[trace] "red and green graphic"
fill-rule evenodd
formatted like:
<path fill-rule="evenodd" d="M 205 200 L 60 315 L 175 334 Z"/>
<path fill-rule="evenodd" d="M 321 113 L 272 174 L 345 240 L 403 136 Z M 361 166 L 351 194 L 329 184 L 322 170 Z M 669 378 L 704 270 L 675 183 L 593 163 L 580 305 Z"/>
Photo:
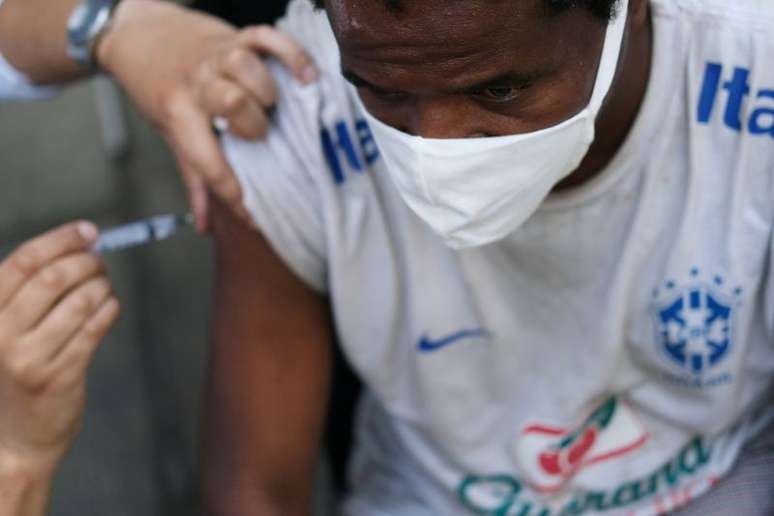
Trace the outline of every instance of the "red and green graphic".
<path fill-rule="evenodd" d="M 527 475 L 534 489 L 547 493 L 558 491 L 572 478 L 585 468 L 627 454 L 644 445 L 648 438 L 647 434 L 630 408 L 615 397 L 611 397 L 596 409 L 578 425 L 570 428 L 565 428 L 541 424 L 531 424 L 524 428 L 517 439 L 515 447 L 516 459 Z"/>

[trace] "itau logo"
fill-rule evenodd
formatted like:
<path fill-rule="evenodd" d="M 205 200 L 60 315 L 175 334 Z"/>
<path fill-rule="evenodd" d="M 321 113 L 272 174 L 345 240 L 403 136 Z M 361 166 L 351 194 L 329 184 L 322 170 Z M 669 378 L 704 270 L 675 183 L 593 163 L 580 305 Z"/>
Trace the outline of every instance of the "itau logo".
<path fill-rule="evenodd" d="M 654 304 L 656 335 L 656 341 L 663 357 L 683 372 L 696 379 L 717 366 L 728 356 L 733 344 L 733 328 L 736 300 L 742 293 L 742 288 L 727 289 L 725 279 L 717 274 L 709 281 L 702 279 L 699 268 L 693 268 L 690 273 L 690 280 L 681 286 L 674 281 L 667 281 L 663 287 L 654 290 Z"/>
<path fill-rule="evenodd" d="M 577 425 L 570 427 L 553 426 L 539 423 L 527 425 L 520 433 L 516 440 L 514 448 L 517 462 L 525 475 L 525 479 L 536 491 L 548 494 L 561 490 L 582 471 L 595 465 L 621 457 L 635 451 L 647 442 L 648 434 L 630 407 L 616 397 L 611 397 Z"/>

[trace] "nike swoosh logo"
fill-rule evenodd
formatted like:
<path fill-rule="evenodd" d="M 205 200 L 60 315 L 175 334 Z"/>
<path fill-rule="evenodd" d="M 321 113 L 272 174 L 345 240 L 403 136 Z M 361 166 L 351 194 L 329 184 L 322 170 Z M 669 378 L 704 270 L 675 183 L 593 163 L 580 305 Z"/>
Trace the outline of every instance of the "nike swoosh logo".
<path fill-rule="evenodd" d="M 418 349 L 423 352 L 431 352 L 436 351 L 456 342 L 464 339 L 485 337 L 488 333 L 482 329 L 471 329 L 467 330 L 463 330 L 437 340 L 432 340 L 425 335 L 422 336 L 417 345 Z"/>

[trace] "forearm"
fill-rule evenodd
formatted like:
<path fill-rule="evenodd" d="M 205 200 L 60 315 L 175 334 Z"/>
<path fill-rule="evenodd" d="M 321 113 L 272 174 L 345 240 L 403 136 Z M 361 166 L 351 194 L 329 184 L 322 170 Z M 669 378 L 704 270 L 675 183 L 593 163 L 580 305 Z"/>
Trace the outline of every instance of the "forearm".
<path fill-rule="evenodd" d="M 16 68 L 24 73 L 34 82 L 40 84 L 60 83 L 86 75 L 87 70 L 70 59 L 67 53 L 66 27 L 68 18 L 79 0 L 5 0 L 0 9 L 0 53 Z"/>
<path fill-rule="evenodd" d="M 4 455 L 0 455 L 0 516 L 41 516 L 45 515 L 50 494 L 51 486 L 56 466 L 33 467 L 18 460 Z"/>

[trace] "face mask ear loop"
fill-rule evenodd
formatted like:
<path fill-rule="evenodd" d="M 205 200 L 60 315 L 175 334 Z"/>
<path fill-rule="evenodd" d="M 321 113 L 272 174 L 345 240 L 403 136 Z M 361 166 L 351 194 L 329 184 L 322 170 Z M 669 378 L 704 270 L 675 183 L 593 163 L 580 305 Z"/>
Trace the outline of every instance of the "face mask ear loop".
<path fill-rule="evenodd" d="M 592 97 L 589 103 L 589 110 L 595 119 L 612 86 L 613 81 L 615 77 L 622 48 L 625 30 L 627 24 L 629 0 L 619 0 L 620 7 L 613 20 L 607 27 L 603 49 L 598 69 L 597 76 Z"/>

